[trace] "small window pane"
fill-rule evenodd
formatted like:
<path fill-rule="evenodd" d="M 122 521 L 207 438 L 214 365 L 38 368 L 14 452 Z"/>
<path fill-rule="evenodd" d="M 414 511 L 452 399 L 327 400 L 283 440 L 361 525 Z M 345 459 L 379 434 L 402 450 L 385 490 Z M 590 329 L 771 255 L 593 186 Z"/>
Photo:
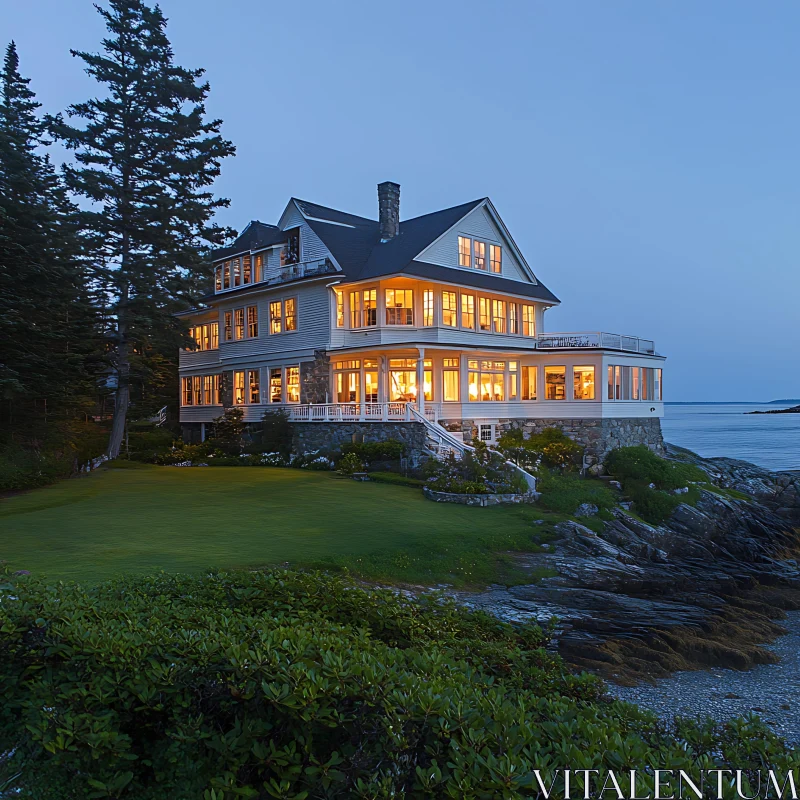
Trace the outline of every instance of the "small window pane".
<path fill-rule="evenodd" d="M 459 259 L 459 267 L 471 267 L 471 238 L 460 236 L 458 237 Z"/>
<path fill-rule="evenodd" d="M 274 301 L 269 303 L 270 321 L 270 334 L 279 334 L 282 330 L 282 305 L 281 301 Z"/>
<path fill-rule="evenodd" d="M 297 328 L 297 302 L 296 298 L 287 298 L 284 303 L 284 307 L 285 331 L 295 331 Z"/>
<path fill-rule="evenodd" d="M 251 404 L 256 404 L 260 403 L 260 370 L 248 370 L 248 390 L 249 394 L 248 401 Z"/>
<path fill-rule="evenodd" d="M 462 328 L 475 329 L 475 298 L 471 295 L 461 295 L 461 324 Z"/>
<path fill-rule="evenodd" d="M 249 306 L 247 309 L 247 315 L 248 337 L 253 338 L 258 337 L 258 311 L 257 306 Z"/>
<path fill-rule="evenodd" d="M 282 368 L 274 368 L 270 370 L 270 383 L 269 387 L 271 403 L 282 403 Z"/>
<path fill-rule="evenodd" d="M 431 290 L 424 290 L 423 295 L 423 326 L 433 326 L 434 322 L 434 292 Z"/>
<path fill-rule="evenodd" d="M 236 340 L 240 340 L 244 338 L 245 328 L 244 308 L 234 309 L 234 322 L 235 336 Z"/>
<path fill-rule="evenodd" d="M 536 400 L 537 367 L 533 366 L 522 366 L 522 400 Z"/>
<path fill-rule="evenodd" d="M 299 366 L 293 366 L 286 369 L 286 383 L 287 403 L 300 403 L 300 370 Z"/>
<path fill-rule="evenodd" d="M 575 366 L 573 369 L 573 398 L 576 400 L 595 400 L 595 366 Z"/>
<path fill-rule="evenodd" d="M 235 405 L 243 405 L 245 401 L 245 371 L 234 371 L 234 394 L 233 401 Z"/>
<path fill-rule="evenodd" d="M 475 268 L 481 270 L 486 270 L 486 246 L 484 242 L 475 241 L 474 246 Z"/>
<path fill-rule="evenodd" d="M 545 366 L 545 400 L 566 400 L 566 366 Z"/>
<path fill-rule="evenodd" d="M 442 324 L 451 327 L 457 327 L 457 297 L 455 292 L 444 291 L 442 294 Z"/>
<path fill-rule="evenodd" d="M 490 245 L 490 268 L 493 273 L 502 273 L 502 247 L 498 245 Z"/>

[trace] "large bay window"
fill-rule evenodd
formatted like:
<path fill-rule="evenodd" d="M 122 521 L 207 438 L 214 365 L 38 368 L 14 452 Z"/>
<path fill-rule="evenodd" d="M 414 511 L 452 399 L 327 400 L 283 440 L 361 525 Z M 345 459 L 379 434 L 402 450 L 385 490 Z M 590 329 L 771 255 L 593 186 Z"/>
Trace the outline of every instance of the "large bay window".
<path fill-rule="evenodd" d="M 469 401 L 503 401 L 505 397 L 505 372 L 506 362 L 502 361 L 482 360 L 468 360 L 468 379 Z"/>
<path fill-rule="evenodd" d="M 386 289 L 385 294 L 386 316 L 386 323 L 390 325 L 413 325 L 413 292 L 409 289 Z"/>
<path fill-rule="evenodd" d="M 199 376 L 185 377 L 181 378 L 181 406 L 187 406 L 220 405 L 222 403 L 220 375 L 218 374 Z"/>
<path fill-rule="evenodd" d="M 522 332 L 524 336 L 536 336 L 535 325 L 535 306 L 525 304 L 521 306 L 522 314 L 523 329 Z"/>
<path fill-rule="evenodd" d="M 434 292 L 431 290 L 423 290 L 423 326 L 433 326 L 434 322 Z"/>
<path fill-rule="evenodd" d="M 245 334 L 245 321 L 244 308 L 234 309 L 234 333 L 236 341 L 244 338 Z"/>
<path fill-rule="evenodd" d="M 506 333 L 506 302 L 501 300 L 492 300 L 492 312 L 494 332 L 497 333 Z"/>
<path fill-rule="evenodd" d="M 662 369 L 658 368 L 623 366 L 619 365 L 609 365 L 607 369 L 607 400 L 659 401 L 663 400 L 662 383 Z"/>
<path fill-rule="evenodd" d="M 300 370 L 299 366 L 291 366 L 286 368 L 286 403 L 300 403 Z"/>
<path fill-rule="evenodd" d="M 442 296 L 442 325 L 456 328 L 458 324 L 457 313 L 457 296 L 455 292 L 447 291 L 443 291 Z"/>
<path fill-rule="evenodd" d="M 479 300 L 479 329 L 482 331 L 491 331 L 491 302 L 488 298 L 480 297 Z"/>
<path fill-rule="evenodd" d="M 233 401 L 234 405 L 244 405 L 245 401 L 245 371 L 234 371 L 233 378 Z"/>
<path fill-rule="evenodd" d="M 500 274 L 502 271 L 502 246 L 492 244 L 490 247 L 490 264 L 491 272 Z"/>
<path fill-rule="evenodd" d="M 462 328 L 473 329 L 475 328 L 475 300 L 474 296 L 461 294 L 461 324 Z"/>
<path fill-rule="evenodd" d="M 458 252 L 459 258 L 458 262 L 459 266 L 468 268 L 471 267 L 471 238 L 460 236 L 458 238 Z"/>
<path fill-rule="evenodd" d="M 575 366 L 573 369 L 573 399 L 578 400 L 595 400 L 595 366 Z"/>
<path fill-rule="evenodd" d="M 535 366 L 522 366 L 522 387 L 521 400 L 537 400 L 537 374 L 538 368 Z"/>
<path fill-rule="evenodd" d="M 566 400 L 566 366 L 545 366 L 545 400 Z"/>
<path fill-rule="evenodd" d="M 389 360 L 389 401 L 394 402 L 415 402 L 417 398 L 417 360 L 413 358 L 395 358 Z"/>
<path fill-rule="evenodd" d="M 446 402 L 459 402 L 460 384 L 459 358 L 445 358 L 443 361 L 443 400 Z"/>

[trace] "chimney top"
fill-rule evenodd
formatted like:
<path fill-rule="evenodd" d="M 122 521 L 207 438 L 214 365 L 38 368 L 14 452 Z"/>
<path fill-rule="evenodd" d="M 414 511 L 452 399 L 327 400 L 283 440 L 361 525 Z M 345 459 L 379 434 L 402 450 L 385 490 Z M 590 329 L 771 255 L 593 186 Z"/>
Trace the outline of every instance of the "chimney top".
<path fill-rule="evenodd" d="M 380 234 L 382 242 L 386 242 L 398 235 L 400 222 L 399 217 L 400 185 L 389 180 L 378 185 L 379 212 Z"/>

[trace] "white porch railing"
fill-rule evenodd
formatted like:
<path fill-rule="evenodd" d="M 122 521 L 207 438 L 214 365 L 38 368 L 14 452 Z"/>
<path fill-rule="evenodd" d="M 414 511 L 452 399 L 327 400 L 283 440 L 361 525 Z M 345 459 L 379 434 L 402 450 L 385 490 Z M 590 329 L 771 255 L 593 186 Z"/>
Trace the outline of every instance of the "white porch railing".
<path fill-rule="evenodd" d="M 398 401 L 383 403 L 364 402 L 294 405 L 287 405 L 283 407 L 289 412 L 289 420 L 293 422 L 327 422 L 372 421 L 404 422 L 413 421 L 411 413 L 412 403 Z M 438 422 L 438 409 L 435 407 L 425 408 L 425 418 L 434 423 Z"/>
<path fill-rule="evenodd" d="M 636 337 L 604 332 L 555 332 L 543 334 L 538 337 L 538 347 L 542 349 L 555 348 L 606 348 L 631 351 L 647 354 L 655 354 L 655 348 L 654 341 Z"/>

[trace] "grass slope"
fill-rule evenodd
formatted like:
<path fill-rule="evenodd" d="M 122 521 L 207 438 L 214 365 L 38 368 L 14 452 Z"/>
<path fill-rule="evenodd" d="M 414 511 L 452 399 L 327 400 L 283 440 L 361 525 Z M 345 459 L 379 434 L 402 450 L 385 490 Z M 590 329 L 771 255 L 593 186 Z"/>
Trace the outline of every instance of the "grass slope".
<path fill-rule="evenodd" d="M 136 465 L 132 468 L 112 468 L 0 502 L 0 558 L 16 569 L 26 569 L 54 578 L 94 581 L 125 573 L 152 573 L 159 570 L 192 572 L 210 568 L 252 567 L 280 563 L 350 569 L 367 578 L 422 582 L 481 583 L 502 578 L 513 581 L 514 568 L 505 550 L 536 550 L 535 540 L 545 526 L 531 527 L 532 519 L 543 515 L 528 507 L 474 508 L 425 501 L 419 489 L 344 479 L 328 473 L 272 468 L 177 468 Z"/>

